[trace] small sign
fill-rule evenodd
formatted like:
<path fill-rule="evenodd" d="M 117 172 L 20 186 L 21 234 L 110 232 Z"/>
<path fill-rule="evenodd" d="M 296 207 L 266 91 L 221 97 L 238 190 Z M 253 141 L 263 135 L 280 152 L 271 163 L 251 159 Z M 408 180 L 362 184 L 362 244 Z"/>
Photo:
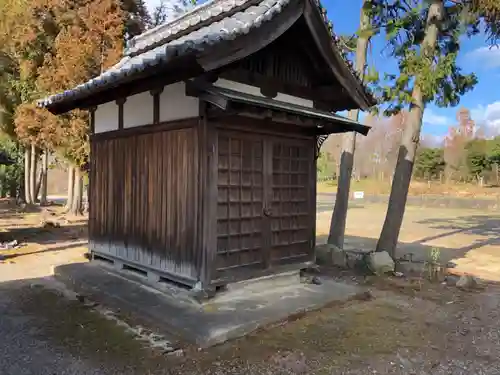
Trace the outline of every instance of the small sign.
<path fill-rule="evenodd" d="M 363 199 L 364 197 L 364 192 L 362 191 L 357 191 L 353 193 L 354 200 L 355 199 Z"/>

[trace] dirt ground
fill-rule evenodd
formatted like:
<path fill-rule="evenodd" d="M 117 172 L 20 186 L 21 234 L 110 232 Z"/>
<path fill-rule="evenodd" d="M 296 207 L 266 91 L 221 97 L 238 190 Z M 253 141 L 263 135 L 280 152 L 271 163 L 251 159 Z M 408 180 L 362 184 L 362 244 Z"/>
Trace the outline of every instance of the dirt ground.
<path fill-rule="evenodd" d="M 500 238 L 498 234 L 500 226 L 500 214 L 485 213 L 475 210 L 462 210 L 454 209 L 407 207 L 399 239 L 397 256 L 400 257 L 412 255 L 415 260 L 426 260 L 430 251 L 434 248 L 439 249 L 441 262 L 445 263 L 450 261 L 457 263 L 456 272 L 470 273 L 482 278 L 493 281 L 500 281 Z M 385 218 L 386 205 L 368 205 L 351 208 L 348 213 L 346 233 L 346 248 L 363 249 L 374 249 Z M 318 213 L 317 220 L 318 243 L 325 242 L 329 228 L 331 216 L 330 212 Z"/>
<path fill-rule="evenodd" d="M 21 213 L 5 207 L 0 213 L 0 225 L 6 237 L 12 236 L 28 245 L 2 253 L 7 257 L 0 266 L 0 315 L 23 320 L 15 328 L 21 344 L 18 355 L 2 355 L 0 373 L 11 373 L 14 365 L 24 368 L 23 374 L 40 374 L 39 352 L 34 351 L 33 340 L 38 340 L 55 351 L 43 355 L 46 373 L 87 374 L 366 374 L 500 374 L 500 330 L 498 324 L 500 317 L 500 287 L 492 282 L 471 291 L 462 291 L 448 284 L 431 284 L 414 279 L 360 277 L 349 273 L 336 275 L 340 280 L 360 285 L 370 291 L 370 297 L 308 314 L 284 325 L 260 331 L 246 338 L 201 351 L 189 347 L 169 355 L 140 341 L 115 321 L 108 319 L 92 307 L 54 291 L 47 282 L 53 265 L 83 260 L 85 229 L 84 222 L 76 219 L 64 220 L 56 209 L 46 213 Z M 494 254 L 498 244 L 498 236 L 494 234 L 499 218 L 472 213 L 441 210 L 435 212 L 409 209 L 401 237 L 404 242 L 414 242 L 420 246 L 440 246 L 467 260 L 467 255 L 462 248 L 484 244 L 467 252 L 476 251 L 474 259 L 491 253 L 490 263 L 498 261 Z M 384 210 L 376 207 L 352 208 L 349 213 L 348 231 L 349 239 L 362 238 L 369 243 L 378 235 Z M 40 228 L 41 221 L 48 218 L 62 222 L 61 228 Z M 0 335 L 5 338 L 14 328 L 8 326 L 11 318 L 0 321 Z M 12 349 L 12 340 L 3 340 L 0 344 L 0 354 Z M 319 215 L 318 229 L 323 232 L 329 217 Z M 70 366 L 64 361 L 64 371 L 55 366 L 61 358 L 76 363 Z"/>

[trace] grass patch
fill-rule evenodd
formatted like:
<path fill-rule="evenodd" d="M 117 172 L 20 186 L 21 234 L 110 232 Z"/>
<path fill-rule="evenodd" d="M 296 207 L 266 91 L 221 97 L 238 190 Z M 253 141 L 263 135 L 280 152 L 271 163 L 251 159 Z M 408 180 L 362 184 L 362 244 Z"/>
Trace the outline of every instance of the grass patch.
<path fill-rule="evenodd" d="M 331 307 L 318 312 L 306 314 L 303 318 L 288 324 L 252 335 L 246 338 L 217 347 L 197 356 L 197 368 L 201 368 L 208 373 L 213 373 L 215 365 L 236 369 L 247 368 L 258 369 L 265 368 L 268 373 L 290 373 L 283 370 L 283 364 L 277 364 L 274 358 L 291 356 L 289 367 L 297 366 L 294 362 L 296 358 L 304 358 L 309 374 L 331 374 L 351 366 L 355 366 L 363 361 L 378 356 L 390 355 L 401 349 L 411 350 L 424 348 L 433 332 L 425 322 L 425 315 L 408 307 L 386 299 L 378 299 L 365 302 L 353 301 L 341 307 Z M 192 371 L 195 369 L 188 367 L 184 369 Z"/>

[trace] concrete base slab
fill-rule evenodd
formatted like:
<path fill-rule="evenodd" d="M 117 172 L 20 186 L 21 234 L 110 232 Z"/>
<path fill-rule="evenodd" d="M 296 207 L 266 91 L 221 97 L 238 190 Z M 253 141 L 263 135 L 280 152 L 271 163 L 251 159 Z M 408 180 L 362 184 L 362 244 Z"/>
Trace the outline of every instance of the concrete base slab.
<path fill-rule="evenodd" d="M 273 285 L 270 278 L 271 288 L 264 286 L 265 280 L 258 281 L 263 285 L 261 294 L 254 288 L 249 292 L 245 287 L 235 288 L 234 292 L 229 290 L 222 296 L 206 303 L 197 305 L 188 301 L 119 274 L 110 269 L 93 262 L 59 266 L 55 270 L 55 277 L 77 292 L 107 307 L 131 314 L 153 323 L 153 327 L 161 329 L 165 333 L 175 334 L 201 347 L 207 347 L 243 336 L 261 327 L 284 321 L 292 316 L 356 298 L 365 292 L 361 288 L 337 282 L 327 278 L 321 278 L 321 285 L 304 284 L 297 282 L 286 285 L 279 283 Z"/>

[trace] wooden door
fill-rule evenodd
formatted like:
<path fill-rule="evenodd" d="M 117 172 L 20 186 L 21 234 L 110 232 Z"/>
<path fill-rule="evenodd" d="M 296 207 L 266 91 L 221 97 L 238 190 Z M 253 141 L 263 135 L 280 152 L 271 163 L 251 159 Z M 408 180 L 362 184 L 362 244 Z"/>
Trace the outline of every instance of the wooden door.
<path fill-rule="evenodd" d="M 261 270 L 265 267 L 263 228 L 264 186 L 264 164 L 263 160 L 264 148 L 264 142 L 261 137 L 248 135 L 237 132 L 218 131 L 218 175 L 217 179 L 218 191 L 217 236 L 216 279 L 223 277 L 230 277 L 237 274 Z"/>
<path fill-rule="evenodd" d="M 218 135 L 218 177 L 217 251 L 215 279 L 228 278 L 243 279 L 277 266 L 308 261 L 313 259 L 312 248 L 314 237 L 315 209 L 312 197 L 311 181 L 314 165 L 314 140 L 308 139 L 269 138 L 269 136 L 219 130 Z"/>
<path fill-rule="evenodd" d="M 312 185 L 315 181 L 314 172 L 314 144 L 312 139 L 303 139 L 299 140 L 282 138 L 271 140 L 272 176 L 268 194 L 268 202 L 266 208 L 271 208 L 268 214 L 271 228 L 270 239 L 270 267 L 292 263 L 302 263 L 313 259 L 313 250 L 315 222 L 315 211 Z"/>

